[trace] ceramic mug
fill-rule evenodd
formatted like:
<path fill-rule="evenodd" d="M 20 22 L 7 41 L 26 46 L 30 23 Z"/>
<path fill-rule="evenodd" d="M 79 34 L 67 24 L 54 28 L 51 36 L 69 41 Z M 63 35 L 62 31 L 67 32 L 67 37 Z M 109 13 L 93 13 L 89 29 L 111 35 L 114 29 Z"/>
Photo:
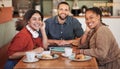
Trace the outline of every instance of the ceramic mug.
<path fill-rule="evenodd" d="M 35 52 L 26 52 L 26 57 L 27 61 L 31 61 L 30 62 L 35 60 Z"/>
<path fill-rule="evenodd" d="M 70 47 L 66 48 L 65 49 L 65 55 L 67 56 L 71 56 L 72 54 L 72 48 L 68 48 Z"/>

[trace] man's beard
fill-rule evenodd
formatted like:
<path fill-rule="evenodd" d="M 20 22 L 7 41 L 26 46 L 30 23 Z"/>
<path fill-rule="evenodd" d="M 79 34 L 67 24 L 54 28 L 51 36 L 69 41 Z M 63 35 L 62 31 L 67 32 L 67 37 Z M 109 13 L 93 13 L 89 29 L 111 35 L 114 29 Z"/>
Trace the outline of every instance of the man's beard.
<path fill-rule="evenodd" d="M 65 20 L 67 17 L 67 16 L 64 18 L 62 18 L 59 14 L 58 16 L 61 20 Z"/>

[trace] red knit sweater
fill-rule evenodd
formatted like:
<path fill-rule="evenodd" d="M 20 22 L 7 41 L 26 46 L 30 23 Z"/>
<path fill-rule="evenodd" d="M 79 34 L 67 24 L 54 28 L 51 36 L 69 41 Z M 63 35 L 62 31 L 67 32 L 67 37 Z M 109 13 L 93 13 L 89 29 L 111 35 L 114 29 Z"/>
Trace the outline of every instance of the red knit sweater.
<path fill-rule="evenodd" d="M 42 40 L 40 37 L 36 38 L 33 38 L 30 32 L 25 28 L 24 28 L 17 34 L 16 35 L 11 42 L 11 43 L 8 49 L 8 56 L 9 56 L 17 52 L 22 52 L 26 51 L 31 50 L 37 47 L 41 47 L 39 46 L 43 47 Z"/>

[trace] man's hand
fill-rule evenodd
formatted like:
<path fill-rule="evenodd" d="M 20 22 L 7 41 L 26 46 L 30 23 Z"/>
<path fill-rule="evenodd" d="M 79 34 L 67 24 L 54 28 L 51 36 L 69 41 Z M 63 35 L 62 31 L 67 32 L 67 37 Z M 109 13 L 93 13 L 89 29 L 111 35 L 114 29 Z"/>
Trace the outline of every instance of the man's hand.
<path fill-rule="evenodd" d="M 61 40 L 59 44 L 60 45 L 67 45 L 71 44 L 69 41 L 65 40 Z"/>

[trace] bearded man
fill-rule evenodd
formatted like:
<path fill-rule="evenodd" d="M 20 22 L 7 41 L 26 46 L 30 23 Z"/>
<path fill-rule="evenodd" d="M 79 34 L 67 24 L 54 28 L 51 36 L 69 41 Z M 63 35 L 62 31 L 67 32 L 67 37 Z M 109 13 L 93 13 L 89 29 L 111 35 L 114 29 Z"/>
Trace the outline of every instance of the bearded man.
<path fill-rule="evenodd" d="M 80 22 L 75 18 L 71 16 L 69 16 L 70 12 L 70 7 L 68 3 L 66 2 L 61 2 L 58 4 L 57 11 L 58 15 L 52 17 L 45 20 L 46 26 L 46 32 L 48 37 L 48 41 L 49 45 L 55 45 L 59 46 L 72 45 L 70 44 L 74 45 L 78 45 L 76 44 L 79 43 L 80 38 L 83 34 L 84 33 Z"/>

